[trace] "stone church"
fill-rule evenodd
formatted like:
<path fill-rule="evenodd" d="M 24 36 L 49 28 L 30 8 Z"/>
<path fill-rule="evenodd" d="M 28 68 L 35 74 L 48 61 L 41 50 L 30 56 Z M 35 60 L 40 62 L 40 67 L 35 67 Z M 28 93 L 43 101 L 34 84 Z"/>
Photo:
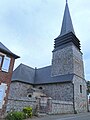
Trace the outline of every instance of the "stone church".
<path fill-rule="evenodd" d="M 72 104 L 72 111 L 81 112 L 87 112 L 87 90 L 86 81 L 84 77 L 84 70 L 82 54 L 80 46 L 80 41 L 75 34 L 75 33 L 72 22 L 68 6 L 68 5 L 67 1 L 66 4 L 63 18 L 61 30 L 60 35 L 54 39 L 54 48 L 52 52 L 53 53 L 52 60 L 52 64 L 49 66 L 48 66 L 41 68 L 34 68 L 21 64 L 15 69 L 13 73 L 12 78 L 9 95 L 9 103 L 12 98 L 14 99 L 12 100 L 17 99 L 24 98 L 31 98 L 29 99 L 36 98 L 41 96 L 45 96 L 57 101 L 71 102 Z M 10 105 L 10 103 L 7 104 Z M 70 107 L 66 108 L 69 109 L 69 108 Z M 13 103 L 14 104 L 15 100 Z"/>

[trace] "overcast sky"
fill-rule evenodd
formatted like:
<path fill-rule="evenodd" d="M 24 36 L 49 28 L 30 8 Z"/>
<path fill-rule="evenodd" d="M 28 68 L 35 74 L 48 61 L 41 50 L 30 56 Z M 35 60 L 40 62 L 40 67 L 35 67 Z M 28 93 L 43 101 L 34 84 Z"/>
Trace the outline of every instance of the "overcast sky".
<path fill-rule="evenodd" d="M 52 56 L 52 52 L 54 44 L 54 38 L 56 38 L 60 33 L 63 16 L 65 7 L 65 0 L 1 0 L 0 3 L 0 41 L 8 48 L 14 53 L 20 56 L 22 58 L 17 59 L 15 63 L 15 68 L 21 63 L 25 64 L 32 67 L 36 67 L 38 68 L 50 65 L 51 64 Z M 90 71 L 89 67 L 90 63 L 90 0 L 68 0 L 68 3 L 71 16 L 75 32 L 81 43 L 81 47 L 83 54 L 84 62 L 85 74 L 85 78 L 90 81 Z"/>

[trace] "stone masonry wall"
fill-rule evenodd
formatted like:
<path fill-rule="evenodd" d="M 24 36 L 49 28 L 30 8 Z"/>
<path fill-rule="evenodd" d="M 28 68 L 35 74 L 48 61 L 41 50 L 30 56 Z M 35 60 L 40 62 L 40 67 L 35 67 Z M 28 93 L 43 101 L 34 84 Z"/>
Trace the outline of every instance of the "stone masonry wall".
<path fill-rule="evenodd" d="M 90 105 L 89 103 L 88 107 L 89 113 L 90 111 Z"/>
<path fill-rule="evenodd" d="M 66 113 L 73 113 L 73 87 L 72 83 L 64 83 L 60 84 L 58 83 L 56 84 L 51 84 L 41 85 L 37 85 L 36 88 L 42 87 L 42 92 L 46 94 L 47 95 L 46 98 L 50 97 L 51 99 L 48 101 L 47 106 L 48 104 L 47 108 L 48 108 L 46 112 L 48 111 L 49 114 L 53 114 Z M 37 105 L 39 109 L 39 111 L 41 111 L 39 105 L 40 107 L 40 101 L 37 101 L 41 99 L 40 98 L 38 99 L 31 97 L 32 98 L 27 97 L 27 96 L 30 91 L 31 85 L 19 82 L 12 82 L 10 87 L 10 91 L 8 99 L 7 110 L 7 112 L 12 110 L 21 111 L 22 111 L 23 108 L 27 106 L 31 106 L 34 110 L 35 109 Z M 29 89 L 29 92 L 28 91 Z"/>
<path fill-rule="evenodd" d="M 14 98 L 27 97 L 29 93 L 28 90 L 32 88 L 32 85 L 23 83 L 21 82 L 12 82 L 10 86 L 9 98 Z"/>
<path fill-rule="evenodd" d="M 50 97 L 55 100 L 68 101 L 73 101 L 73 87 L 72 83 L 56 83 L 58 84 L 55 83 L 53 84 L 39 85 L 36 86 L 37 88 L 42 87 L 43 92 L 49 97 Z"/>
<path fill-rule="evenodd" d="M 75 106 L 75 110 L 78 112 L 87 112 L 87 100 L 88 102 L 87 94 L 87 90 L 86 81 L 83 79 L 75 75 L 73 80 L 74 84 L 74 98 Z M 82 89 L 81 87 L 82 90 L 80 90 L 80 86 L 82 86 Z M 81 92 L 80 93 L 80 91 L 81 91 Z"/>
<path fill-rule="evenodd" d="M 7 109 L 7 112 L 14 111 L 22 111 L 24 107 L 28 107 L 29 106 L 33 108 L 33 110 L 35 110 L 37 105 L 38 107 L 37 112 L 41 112 L 39 111 L 43 112 L 39 109 L 42 108 L 40 106 L 40 102 L 37 102 L 39 101 L 33 98 L 25 98 L 27 97 L 23 98 L 25 97 L 19 99 L 19 98 L 14 99 L 16 98 L 13 99 L 11 98 L 8 99 Z M 46 112 L 46 113 L 51 114 L 55 114 L 70 113 L 74 113 L 73 104 L 72 102 L 61 101 L 57 100 L 53 100 L 51 99 L 48 103 L 48 108 Z M 39 99 L 40 101 L 40 98 Z"/>
<path fill-rule="evenodd" d="M 52 100 L 52 109 L 51 113 L 53 114 L 57 114 L 70 113 L 74 113 L 73 104 L 72 102 L 60 101 L 56 100 Z"/>
<path fill-rule="evenodd" d="M 24 107 L 29 107 L 29 106 L 33 108 L 34 110 L 36 107 L 37 103 L 36 99 L 32 98 L 23 97 L 21 98 L 8 98 L 8 102 L 6 111 L 8 112 L 13 111 L 22 111 Z"/>
<path fill-rule="evenodd" d="M 84 78 L 84 71 L 83 62 L 82 55 L 81 51 L 78 50 L 75 46 L 76 45 L 71 44 L 73 45 L 68 45 L 68 46 L 62 49 L 60 49 L 56 51 L 53 52 L 52 66 L 52 70 L 51 75 L 54 76 L 69 74 L 75 74 L 83 78 Z"/>
<path fill-rule="evenodd" d="M 52 67 L 51 75 L 54 76 L 63 75 L 68 74 L 72 74 L 73 72 L 73 53 L 72 46 L 71 45 L 66 47 L 62 49 L 60 49 L 58 50 L 53 52 Z"/>
<path fill-rule="evenodd" d="M 83 78 L 84 78 L 84 67 L 83 62 L 82 53 L 74 46 L 72 47 L 73 51 L 73 63 L 74 69 L 73 73 L 74 73 L 79 76 Z"/>

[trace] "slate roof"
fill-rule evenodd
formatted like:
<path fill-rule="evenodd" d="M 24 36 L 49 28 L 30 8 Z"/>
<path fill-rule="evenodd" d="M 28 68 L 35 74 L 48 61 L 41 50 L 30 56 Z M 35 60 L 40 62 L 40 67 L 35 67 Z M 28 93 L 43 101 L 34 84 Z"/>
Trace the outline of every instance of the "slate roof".
<path fill-rule="evenodd" d="M 69 10 L 67 1 L 66 4 L 63 18 L 61 30 L 60 35 L 57 37 L 59 37 L 70 32 L 74 33 L 75 34 L 72 22 Z"/>
<path fill-rule="evenodd" d="M 65 46 L 69 46 L 68 45 L 73 43 L 80 51 L 81 49 L 80 42 L 78 38 L 76 37 L 73 26 L 70 14 L 67 1 L 66 0 L 66 4 L 63 18 L 61 30 L 60 34 L 57 38 L 53 39 L 55 40 L 54 43 L 54 51 L 56 51 L 56 50 Z"/>
<path fill-rule="evenodd" d="M 70 82 L 73 80 L 73 75 L 61 75 L 52 77 L 51 74 L 51 66 L 48 66 L 43 68 L 37 69 L 36 74 L 35 83 L 33 84 L 43 84 L 56 83 Z"/>
<path fill-rule="evenodd" d="M 20 57 L 11 52 L 11 51 L 0 42 L 0 51 L 8 54 L 13 56 L 15 59 L 20 58 Z"/>
<path fill-rule="evenodd" d="M 34 84 L 35 74 L 35 69 L 32 68 L 23 64 L 20 64 L 14 71 L 12 77 L 12 81 L 19 81 L 27 83 Z"/>
<path fill-rule="evenodd" d="M 51 66 L 48 66 L 43 68 L 35 69 L 27 66 L 23 64 L 20 64 L 14 71 L 12 77 L 12 83 L 14 81 L 18 81 L 31 84 L 35 85 L 40 84 L 47 84 L 56 83 L 71 82 L 73 78 L 73 74 L 67 75 L 63 75 L 52 77 L 51 74 Z"/>
<path fill-rule="evenodd" d="M 55 48 L 54 51 L 56 51 L 57 49 L 61 49 L 65 47 L 73 44 L 80 50 L 81 50 L 81 47 L 79 39 L 71 32 L 68 33 L 62 36 L 55 39 L 54 44 L 55 42 L 54 47 Z"/>

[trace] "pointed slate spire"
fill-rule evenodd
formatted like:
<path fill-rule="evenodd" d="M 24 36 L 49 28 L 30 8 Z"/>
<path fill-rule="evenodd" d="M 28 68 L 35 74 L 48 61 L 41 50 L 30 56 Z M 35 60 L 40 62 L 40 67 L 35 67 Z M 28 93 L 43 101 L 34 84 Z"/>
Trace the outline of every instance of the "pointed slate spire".
<path fill-rule="evenodd" d="M 61 31 L 60 35 L 56 38 L 53 40 L 55 40 L 54 43 L 54 51 L 53 52 L 59 49 L 61 49 L 69 45 L 75 44 L 74 45 L 80 50 L 81 50 L 80 47 L 80 42 L 78 38 L 76 36 L 74 31 L 72 22 L 69 10 L 67 0 L 66 0 L 66 4 L 64 14 L 62 25 Z"/>
<path fill-rule="evenodd" d="M 66 4 L 64 14 L 62 25 L 61 32 L 59 36 L 61 36 L 70 32 L 73 32 L 75 34 L 72 22 L 69 10 L 67 0 L 66 0 Z"/>

